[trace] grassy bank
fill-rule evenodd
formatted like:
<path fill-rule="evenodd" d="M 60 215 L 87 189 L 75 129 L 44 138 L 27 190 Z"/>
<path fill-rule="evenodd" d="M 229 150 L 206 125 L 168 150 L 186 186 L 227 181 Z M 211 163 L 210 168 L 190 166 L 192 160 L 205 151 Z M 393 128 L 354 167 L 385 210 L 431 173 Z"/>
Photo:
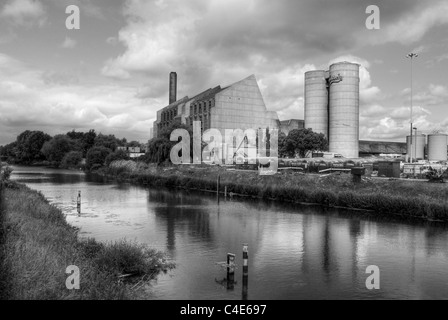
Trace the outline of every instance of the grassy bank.
<path fill-rule="evenodd" d="M 365 179 L 359 184 L 353 184 L 351 175 L 347 174 L 315 175 L 296 173 L 284 173 L 271 176 L 261 176 L 256 172 L 227 170 L 221 167 L 201 166 L 181 166 L 162 168 L 141 164 L 137 164 L 131 161 L 118 161 L 111 163 L 110 168 L 104 169 L 102 173 L 152 186 L 175 187 L 212 191 L 216 191 L 217 179 L 219 174 L 221 193 L 227 186 L 227 192 L 247 196 L 283 201 L 302 203 L 314 203 L 331 207 L 343 207 L 355 209 L 371 210 L 381 214 L 394 214 L 431 220 L 448 221 L 448 184 L 432 184 L 428 183 L 398 180 L 387 180 Z"/>
<path fill-rule="evenodd" d="M 75 229 L 67 223 L 63 213 L 57 208 L 49 204 L 43 195 L 20 184 L 11 183 L 1 191 L 0 241 L 0 299 L 131 299 L 139 297 L 141 285 L 156 275 L 175 266 L 166 260 L 163 254 L 142 245 L 123 240 L 113 243 L 100 243 L 92 239 L 86 240 L 79 240 Z M 80 270 L 80 290 L 68 290 L 65 285 L 67 277 L 66 267 L 75 264 Z M 128 277 L 122 275 L 133 275 Z"/>

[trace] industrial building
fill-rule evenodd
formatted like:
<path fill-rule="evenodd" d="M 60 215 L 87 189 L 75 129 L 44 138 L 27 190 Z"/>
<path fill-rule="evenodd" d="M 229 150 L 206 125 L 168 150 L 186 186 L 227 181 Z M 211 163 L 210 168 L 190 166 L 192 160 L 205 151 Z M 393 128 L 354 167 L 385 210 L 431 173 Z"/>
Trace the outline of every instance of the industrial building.
<path fill-rule="evenodd" d="M 418 160 L 439 161 L 448 161 L 448 146 L 448 135 L 443 133 L 433 133 L 426 135 L 420 132 L 416 132 L 416 134 L 412 136 L 412 148 L 413 148 L 412 152 L 413 160 Z M 407 158 L 409 158 L 411 153 L 410 151 L 411 145 L 411 137 L 407 135 L 406 139 L 407 143 Z"/>
<path fill-rule="evenodd" d="M 331 65 L 328 71 L 322 70 L 317 70 L 305 72 L 305 127 L 310 128 L 315 132 L 323 133 L 327 138 L 329 142 L 329 151 L 332 153 L 337 153 L 347 158 L 357 158 L 359 154 L 359 69 L 360 65 L 348 62 L 339 62 Z"/>
<path fill-rule="evenodd" d="M 280 121 L 276 113 L 268 111 L 254 75 L 248 77 L 231 85 L 223 87 L 219 86 L 213 87 L 191 97 L 187 96 L 177 100 L 177 73 L 171 72 L 169 76 L 169 105 L 157 112 L 157 119 L 154 124 L 152 137 L 157 137 L 159 131 L 176 121 L 191 127 L 194 121 L 201 121 L 201 131 L 213 128 L 219 129 L 223 134 L 225 129 L 271 128 L 278 129 L 287 135 L 292 130 L 296 129 L 311 128 L 314 132 L 323 133 L 329 141 L 329 153 L 341 154 L 344 158 L 353 158 L 373 156 L 379 156 L 383 154 L 405 155 L 409 153 L 410 137 L 407 137 L 407 142 L 369 141 L 359 139 L 359 71 L 360 65 L 348 62 L 339 62 L 331 65 L 328 70 L 313 70 L 305 73 L 305 120 L 293 119 Z M 447 161 L 447 154 L 448 136 L 440 133 L 434 133 L 427 136 L 420 133 L 413 137 L 413 154 L 417 155 L 416 160 L 424 159 L 427 154 L 430 161 Z"/>
<path fill-rule="evenodd" d="M 248 77 L 231 85 L 225 87 L 217 86 L 204 91 L 192 97 L 187 96 L 181 99 L 176 101 L 177 73 L 171 72 L 169 81 L 170 89 L 169 105 L 157 112 L 157 119 L 154 123 L 154 137 L 157 137 L 158 132 L 175 121 L 192 127 L 194 121 L 201 121 L 201 130 L 204 131 L 208 129 L 213 128 L 220 130 L 224 135 L 225 129 L 244 129 L 270 128 L 279 129 L 279 121 L 276 112 L 268 111 L 254 75 Z"/>
<path fill-rule="evenodd" d="M 305 129 L 304 120 L 294 119 L 289 119 L 291 120 L 287 120 L 279 121 L 279 129 L 286 135 L 288 135 L 290 131 L 297 129 Z"/>

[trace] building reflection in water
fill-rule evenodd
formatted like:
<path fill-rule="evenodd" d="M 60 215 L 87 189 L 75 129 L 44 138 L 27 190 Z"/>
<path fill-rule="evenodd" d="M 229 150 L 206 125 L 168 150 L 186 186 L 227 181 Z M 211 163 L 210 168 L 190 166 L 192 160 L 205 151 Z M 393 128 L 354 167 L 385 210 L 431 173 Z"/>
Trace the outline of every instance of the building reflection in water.
<path fill-rule="evenodd" d="M 182 234 L 183 232 L 187 232 L 188 236 L 199 239 L 205 244 L 209 244 L 213 242 L 212 232 L 210 226 L 210 220 L 209 213 L 207 209 L 207 201 L 200 198 L 200 196 L 187 194 L 183 192 L 178 192 L 171 190 L 149 190 L 148 195 L 148 200 L 155 214 L 157 225 L 166 225 L 167 237 L 166 245 L 169 252 L 175 251 L 176 247 L 176 235 Z"/>

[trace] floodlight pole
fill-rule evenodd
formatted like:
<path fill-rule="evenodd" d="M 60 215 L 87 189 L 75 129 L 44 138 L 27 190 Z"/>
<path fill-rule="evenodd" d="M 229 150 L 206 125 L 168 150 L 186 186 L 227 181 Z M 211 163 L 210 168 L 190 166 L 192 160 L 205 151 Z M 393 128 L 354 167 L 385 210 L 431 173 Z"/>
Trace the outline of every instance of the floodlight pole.
<path fill-rule="evenodd" d="M 412 150 L 413 142 L 413 58 L 417 58 L 419 54 L 412 53 L 410 53 L 405 57 L 410 59 L 411 61 L 411 96 L 410 115 L 410 148 L 409 146 L 410 152 L 410 163 L 414 162 L 413 161 L 413 154 Z"/>

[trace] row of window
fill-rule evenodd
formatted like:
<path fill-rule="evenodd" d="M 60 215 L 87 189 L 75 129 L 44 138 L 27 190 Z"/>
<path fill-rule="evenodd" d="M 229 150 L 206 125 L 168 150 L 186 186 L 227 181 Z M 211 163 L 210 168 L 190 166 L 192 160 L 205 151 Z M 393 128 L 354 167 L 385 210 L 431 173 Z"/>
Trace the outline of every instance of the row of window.
<path fill-rule="evenodd" d="M 161 121 L 163 122 L 168 121 L 172 121 L 177 115 L 177 109 L 170 109 L 172 110 L 163 111 L 161 115 Z"/>
<path fill-rule="evenodd" d="M 196 114 L 207 113 L 213 105 L 213 100 L 208 100 L 210 101 L 205 101 L 197 102 L 191 105 L 190 106 L 190 114 Z"/>
<path fill-rule="evenodd" d="M 191 116 L 186 119 L 186 124 L 191 127 L 193 126 L 193 122 L 196 121 L 200 121 L 201 123 L 201 127 L 202 131 L 209 129 L 210 125 L 209 124 L 210 116 L 209 114 L 206 114 L 202 115 L 197 115 Z"/>

